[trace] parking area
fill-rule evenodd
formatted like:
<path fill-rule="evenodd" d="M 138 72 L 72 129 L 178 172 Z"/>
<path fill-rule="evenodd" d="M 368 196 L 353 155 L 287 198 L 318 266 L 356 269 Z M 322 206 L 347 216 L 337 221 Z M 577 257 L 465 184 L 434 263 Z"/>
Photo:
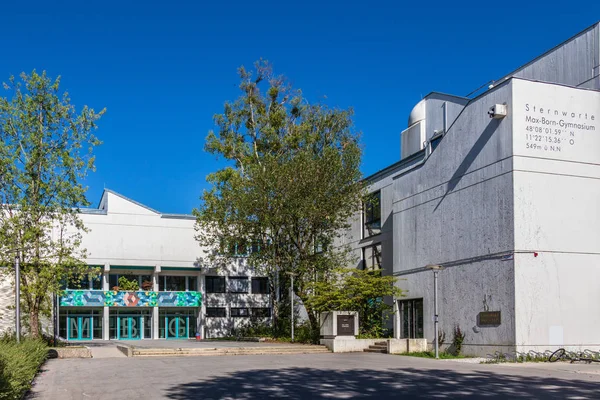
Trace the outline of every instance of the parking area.
<path fill-rule="evenodd" d="M 383 399 L 440 397 L 445 398 L 525 398 L 562 399 L 566 398 L 595 399 L 600 391 L 600 367 L 595 365 L 539 364 L 486 365 L 433 360 L 410 357 L 360 353 L 338 354 L 324 354 L 215 357 L 175 357 L 48 360 L 40 373 L 28 398 L 33 399 L 130 399 L 134 398 L 155 399 L 335 399 L 358 398 Z"/>

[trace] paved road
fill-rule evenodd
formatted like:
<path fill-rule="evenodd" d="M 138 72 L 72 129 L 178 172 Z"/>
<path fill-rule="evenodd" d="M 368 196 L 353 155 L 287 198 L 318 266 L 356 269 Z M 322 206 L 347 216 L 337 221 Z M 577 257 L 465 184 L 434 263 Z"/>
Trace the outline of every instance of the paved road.
<path fill-rule="evenodd" d="M 600 399 L 600 366 L 563 364 L 491 365 L 473 364 L 377 354 L 332 354 L 253 356 L 126 358 L 48 360 L 35 382 L 30 399 L 172 399 L 315 399 L 322 398 L 345 399 L 351 398 L 372 399 L 427 398 L 485 398 Z"/>

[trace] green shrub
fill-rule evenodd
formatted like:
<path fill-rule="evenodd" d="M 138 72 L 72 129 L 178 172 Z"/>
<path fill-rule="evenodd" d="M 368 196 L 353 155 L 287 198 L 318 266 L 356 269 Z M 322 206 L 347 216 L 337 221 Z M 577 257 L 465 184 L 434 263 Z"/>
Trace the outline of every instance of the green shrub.
<path fill-rule="evenodd" d="M 464 341 L 465 337 L 465 334 L 461 329 L 459 325 L 456 325 L 454 329 L 454 334 L 452 342 L 452 346 L 454 350 L 454 354 L 456 355 L 460 355 L 462 349 L 462 345 Z"/>
<path fill-rule="evenodd" d="M 18 344 L 14 340 L 4 339 L 0 343 L 0 400 L 17 399 L 21 399 L 23 395 L 30 387 L 32 381 L 41 365 L 47 357 L 48 350 L 46 344 L 41 340 L 25 340 Z"/>

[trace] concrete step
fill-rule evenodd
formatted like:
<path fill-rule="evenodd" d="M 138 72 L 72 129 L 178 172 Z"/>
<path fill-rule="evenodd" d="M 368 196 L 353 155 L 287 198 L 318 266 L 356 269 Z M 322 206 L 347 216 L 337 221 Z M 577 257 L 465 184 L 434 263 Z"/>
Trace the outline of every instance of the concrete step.
<path fill-rule="evenodd" d="M 324 346 L 287 346 L 285 347 L 268 347 L 260 348 L 256 347 L 242 348 L 205 348 L 199 349 L 195 348 L 183 349 L 133 349 L 132 356 L 200 356 L 233 355 L 251 355 L 274 354 L 304 354 L 327 353 L 331 352 Z"/>
<path fill-rule="evenodd" d="M 387 346 L 387 341 L 382 341 L 378 342 L 375 342 L 375 345 L 380 345 Z"/>
<path fill-rule="evenodd" d="M 385 345 L 379 345 L 375 344 L 377 345 L 370 345 L 369 348 L 376 349 L 382 349 L 387 350 L 387 344 Z"/>
<path fill-rule="evenodd" d="M 387 353 L 387 349 L 377 349 L 367 348 L 369 349 L 364 349 L 364 352 L 375 353 L 380 353 L 385 354 Z"/>

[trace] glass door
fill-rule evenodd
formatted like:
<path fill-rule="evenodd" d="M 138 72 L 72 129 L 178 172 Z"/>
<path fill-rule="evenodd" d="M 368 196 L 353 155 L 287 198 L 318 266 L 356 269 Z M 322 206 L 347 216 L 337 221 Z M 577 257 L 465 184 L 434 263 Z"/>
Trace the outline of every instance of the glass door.
<path fill-rule="evenodd" d="M 141 317 L 136 315 L 137 316 L 127 316 L 119 315 L 117 318 L 117 329 L 119 333 L 118 339 L 123 340 L 137 340 L 141 338 Z"/>
<path fill-rule="evenodd" d="M 166 331 L 166 339 L 173 339 L 188 338 L 187 330 L 188 324 L 188 317 L 179 315 L 167 315 L 166 317 L 165 324 L 167 328 Z"/>
<path fill-rule="evenodd" d="M 67 340 L 92 340 L 93 322 L 92 316 L 86 315 L 69 315 L 66 317 L 67 329 Z"/>

